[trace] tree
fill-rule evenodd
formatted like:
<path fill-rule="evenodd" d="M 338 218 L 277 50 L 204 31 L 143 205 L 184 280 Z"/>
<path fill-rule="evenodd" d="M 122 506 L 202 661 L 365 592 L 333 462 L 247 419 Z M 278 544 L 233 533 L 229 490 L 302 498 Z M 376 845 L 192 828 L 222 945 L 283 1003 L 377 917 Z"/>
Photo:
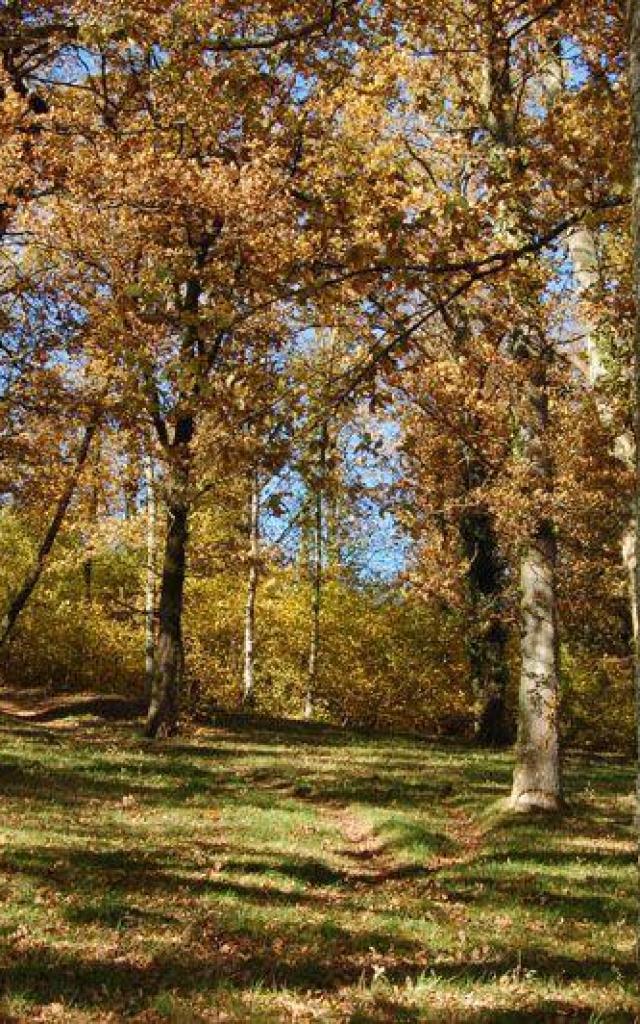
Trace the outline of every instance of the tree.
<path fill-rule="evenodd" d="M 261 491 L 259 469 L 252 467 L 249 476 L 248 527 L 248 555 L 249 567 L 248 571 L 244 627 L 242 701 L 244 705 L 250 705 L 254 697 L 255 673 L 255 644 L 256 606 L 259 577 L 260 543 L 260 517 Z"/>
<path fill-rule="evenodd" d="M 324 512 L 326 481 L 328 438 L 328 428 L 325 420 L 318 429 L 317 450 L 317 465 L 313 468 L 312 504 L 313 510 L 312 529 L 311 608 L 311 624 L 304 715 L 309 720 L 313 718 L 317 692 L 321 638 L 321 624 L 324 554 L 324 533 L 325 529 Z"/>
<path fill-rule="evenodd" d="M 504 439 L 506 425 L 496 416 L 486 416 L 491 403 L 496 403 L 495 376 L 487 367 L 488 354 L 469 327 L 474 313 L 461 307 L 450 311 L 437 334 L 432 327 L 429 343 L 423 342 L 423 360 L 401 379 L 401 401 L 408 404 L 404 419 L 404 455 L 410 499 L 405 504 L 405 518 L 411 519 L 411 529 L 417 539 L 415 577 L 427 600 L 436 596 L 462 612 L 469 670 L 475 696 L 474 733 L 480 743 L 501 745 L 509 741 L 511 731 L 505 710 L 509 677 L 508 646 L 511 610 L 508 589 L 508 559 L 501 549 L 494 512 L 488 499 L 492 477 L 500 470 L 500 460 L 485 439 Z"/>
<path fill-rule="evenodd" d="M 556 576 L 557 556 L 556 526 L 550 515 L 542 511 L 535 518 L 522 555 L 520 575 L 522 637 L 521 642 L 521 670 L 516 768 L 514 774 L 511 802 L 514 811 L 558 810 L 562 799 L 559 742 L 559 643 Z M 524 455 L 543 509 L 552 491 L 554 478 L 549 439 L 549 414 L 548 363 L 553 350 L 548 344 L 537 349 L 527 346 L 526 358 L 533 365 L 526 373 L 526 402 L 522 425 Z"/>
<path fill-rule="evenodd" d="M 163 461 L 163 502 L 168 517 L 159 599 L 157 656 L 147 729 L 150 735 L 175 729 L 182 644 L 181 627 L 189 514 L 193 501 L 194 460 L 204 455 L 201 431 L 204 415 L 229 429 L 233 419 L 260 418 L 260 411 L 234 405 L 235 396 L 251 395 L 256 358 L 245 362 L 244 376 L 230 392 L 224 381 L 241 364 L 254 336 L 277 349 L 283 336 L 281 306 L 303 281 L 322 242 L 314 227 L 303 233 L 298 227 L 309 206 L 302 186 L 301 133 L 311 92 L 323 83 L 315 64 L 315 47 L 325 50 L 338 7 L 328 18 L 301 24 L 300 32 L 277 34 L 277 43 L 288 44 L 268 65 L 261 52 L 275 45 L 269 33 L 250 46 L 231 36 L 220 42 L 220 21 L 211 11 L 200 27 L 199 41 L 193 42 L 190 22 L 166 24 L 166 49 L 160 61 L 143 44 L 148 27 L 144 14 L 132 9 L 131 33 L 140 35 L 141 43 L 96 43 L 98 73 L 79 71 L 84 97 L 74 115 L 82 120 L 84 136 L 75 149 L 63 193 L 50 205 L 55 231 L 43 240 L 62 277 L 74 278 L 95 328 L 91 341 L 126 379 L 137 412 L 142 408 L 153 423 Z M 308 94 L 289 70 L 301 56 L 288 45 L 302 46 L 310 62 Z M 341 23 L 336 50 L 344 46 Z M 328 63 L 326 75 L 333 74 L 339 66 Z M 136 137 L 136 155 L 132 160 L 131 137 Z"/>
<path fill-rule="evenodd" d="M 151 446 L 145 459 L 146 507 L 146 554 L 145 577 L 145 679 L 147 695 L 150 696 L 153 684 L 155 661 L 156 603 L 156 536 L 157 524 L 155 468 L 154 463 L 153 450 Z"/>
<path fill-rule="evenodd" d="M 635 589 L 636 621 L 640 621 L 640 3 L 636 0 L 629 0 L 629 83 L 631 114 L 632 235 L 633 243 L 632 256 L 635 321 L 633 335 L 633 400 L 635 455 Z M 636 707 L 637 748 L 640 752 L 640 645 L 637 633 L 634 651 L 634 676 Z M 636 825 L 640 850 L 640 756 L 637 752 L 638 762 L 636 797 Z M 640 928 L 636 939 L 640 951 Z"/>
<path fill-rule="evenodd" d="M 88 457 L 93 439 L 96 433 L 103 410 L 97 405 L 84 428 L 76 456 L 67 480 L 55 505 L 51 519 L 37 551 L 33 564 L 13 598 L 3 618 L 0 633 L 0 648 L 9 640 L 19 617 L 36 587 L 45 568 L 55 542 L 79 483 L 81 475 Z"/>
<path fill-rule="evenodd" d="M 464 463 L 464 473 L 449 474 L 460 504 L 453 534 L 468 609 L 474 621 L 467 647 L 476 682 L 479 733 L 495 740 L 503 731 L 509 574 L 518 548 L 523 560 L 523 699 L 532 718 L 531 679 L 545 660 L 545 689 L 556 688 L 557 615 L 555 585 L 559 527 L 555 449 L 556 409 L 575 400 L 561 357 L 562 303 L 554 295 L 563 274 L 555 251 L 586 218 L 622 202 L 607 163 L 585 139 L 585 124 L 572 91 L 549 112 L 540 101 L 539 76 L 549 57 L 549 40 L 575 34 L 587 54 L 590 36 L 583 14 L 533 1 L 516 9 L 499 2 L 419 8 L 413 3 L 338 2 L 329 4 L 229 3 L 222 8 L 193 1 L 122 4 L 11 4 L 12 20 L 0 39 L 13 96 L 3 112 L 21 126 L 18 135 L 37 150 L 34 181 L 8 184 L 12 225 L 25 231 L 19 269 L 41 297 L 55 290 L 82 328 L 62 346 L 67 364 L 113 382 L 113 419 L 141 440 L 156 431 L 158 504 L 167 512 L 148 734 L 175 731 L 178 719 L 190 522 L 204 493 L 213 496 L 232 463 L 245 475 L 248 438 L 314 401 L 313 428 L 330 421 L 336 410 L 367 394 L 374 405 L 379 381 L 397 389 L 399 375 L 425 356 L 433 375 L 418 377 L 419 386 L 436 389 L 439 422 L 452 422 L 438 470 L 444 480 L 446 458 Z M 291 360 L 329 328 L 339 331 L 344 357 L 316 395 L 309 376 L 291 397 L 284 383 Z M 487 411 L 483 385 L 473 401 L 462 396 L 466 361 L 492 381 L 499 408 Z M 596 172 L 590 183 L 556 156 L 585 148 Z M 316 569 L 323 569 L 322 483 L 315 488 Z M 257 579 L 250 572 L 245 610 L 246 650 L 250 652 Z M 45 39 L 47 55 L 38 75 L 27 76 Z M 314 636 L 317 641 L 321 584 L 314 587 Z M 457 377 L 457 410 L 442 381 Z M 610 25 L 602 14 L 606 54 L 612 53 Z M 438 526 L 451 527 L 453 494 Z M 599 100 L 594 112 L 602 126 L 608 107 Z M 535 627 L 540 615 L 548 625 L 544 643 Z M 541 571 L 550 584 L 538 589 L 530 584 Z"/>

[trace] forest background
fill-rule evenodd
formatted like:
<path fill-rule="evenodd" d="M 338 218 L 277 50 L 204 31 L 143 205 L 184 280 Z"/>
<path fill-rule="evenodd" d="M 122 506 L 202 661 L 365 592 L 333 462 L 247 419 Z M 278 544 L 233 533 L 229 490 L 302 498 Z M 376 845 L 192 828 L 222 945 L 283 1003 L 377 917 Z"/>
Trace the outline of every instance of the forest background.
<path fill-rule="evenodd" d="M 182 713 L 238 709 L 502 744 L 520 737 L 514 801 L 545 806 L 561 800 L 559 742 L 627 752 L 633 750 L 632 289 L 626 12 L 620 3 L 479 2 L 429 5 L 407 2 L 240 3 L 7 0 L 0 16 L 0 326 L 2 330 L 0 425 L 2 672 L 7 684 L 114 692 L 150 701 L 147 731 L 171 733 Z"/>

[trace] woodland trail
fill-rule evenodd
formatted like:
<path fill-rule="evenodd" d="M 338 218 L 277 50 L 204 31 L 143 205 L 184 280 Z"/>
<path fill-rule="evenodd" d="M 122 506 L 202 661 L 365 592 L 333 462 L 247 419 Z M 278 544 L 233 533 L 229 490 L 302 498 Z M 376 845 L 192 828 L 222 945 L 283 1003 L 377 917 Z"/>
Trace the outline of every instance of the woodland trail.
<path fill-rule="evenodd" d="M 443 810 L 447 819 L 445 825 L 447 838 L 451 841 L 453 852 L 448 855 L 434 854 L 428 857 L 421 863 L 407 863 L 393 854 L 391 846 L 383 841 L 361 814 L 352 808 L 347 807 L 329 814 L 328 819 L 334 822 L 344 840 L 344 845 L 336 851 L 344 865 L 343 870 L 347 881 L 358 884 L 379 885 L 417 875 L 434 881 L 439 871 L 464 864 L 470 864 L 481 855 L 483 847 L 483 832 L 471 818 L 458 808 L 443 802 Z"/>
<path fill-rule="evenodd" d="M 89 692 L 44 695 L 41 689 L 0 688 L 0 715 L 35 722 L 46 722 L 81 715 L 89 715 L 112 720 L 130 720 L 142 715 L 145 706 L 142 701 L 129 699 L 119 694 L 105 694 Z"/>
<path fill-rule="evenodd" d="M 16 1023 L 59 1020 L 67 1024 L 220 1024 L 361 1024 L 444 1022 L 542 1024 L 560 1019 L 633 1021 L 640 1010 L 634 988 L 633 938 L 635 867 L 628 796 L 632 769 L 616 763 L 568 765 L 576 816 L 552 822 L 504 820 L 498 808 L 509 787 L 510 756 L 392 737 L 369 738 L 335 730 L 320 733 L 291 723 L 279 731 L 260 725 L 185 728 L 183 736 L 153 744 L 142 738 L 137 725 L 83 718 L 65 704 L 68 716 L 51 723 L 5 714 L 0 721 L 0 788 L 4 813 L 0 825 L 0 1018 Z M 24 699 L 17 711 L 43 713 Z"/>

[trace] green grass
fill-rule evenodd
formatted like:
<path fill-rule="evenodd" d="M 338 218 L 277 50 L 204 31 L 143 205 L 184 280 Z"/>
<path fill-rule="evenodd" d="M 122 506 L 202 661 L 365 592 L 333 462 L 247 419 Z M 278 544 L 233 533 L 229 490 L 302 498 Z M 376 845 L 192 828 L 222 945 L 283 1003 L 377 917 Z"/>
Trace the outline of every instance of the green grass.
<path fill-rule="evenodd" d="M 632 767 L 615 762 L 570 758 L 567 768 L 570 809 L 564 817 L 519 819 L 501 811 L 510 781 L 510 756 L 394 739 L 370 739 L 326 730 L 202 729 L 183 739 L 151 746 L 130 727 L 66 722 L 27 728 L 5 722 L 0 732 L 0 1021 L 151 1022 L 418 1022 L 631 1021 L 639 1019 L 633 956 L 637 887 L 632 831 Z"/>

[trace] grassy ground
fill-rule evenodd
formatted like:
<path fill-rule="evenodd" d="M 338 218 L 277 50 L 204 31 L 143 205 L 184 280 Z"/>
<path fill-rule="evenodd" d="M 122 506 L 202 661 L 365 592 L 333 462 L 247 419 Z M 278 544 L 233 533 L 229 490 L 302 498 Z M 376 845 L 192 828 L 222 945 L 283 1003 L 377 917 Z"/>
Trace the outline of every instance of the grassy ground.
<path fill-rule="evenodd" d="M 568 764 L 569 813 L 561 819 L 514 820 L 499 810 L 509 784 L 510 756 L 387 739 L 370 740 L 336 732 L 208 729 L 152 747 L 137 736 L 133 727 L 66 721 L 44 725 L 5 722 L 0 730 L 0 1021 L 143 1022 L 420 1022 L 631 1021 L 639 1019 L 632 954 L 636 883 L 631 827 L 632 768 L 615 763 L 574 758 Z"/>

